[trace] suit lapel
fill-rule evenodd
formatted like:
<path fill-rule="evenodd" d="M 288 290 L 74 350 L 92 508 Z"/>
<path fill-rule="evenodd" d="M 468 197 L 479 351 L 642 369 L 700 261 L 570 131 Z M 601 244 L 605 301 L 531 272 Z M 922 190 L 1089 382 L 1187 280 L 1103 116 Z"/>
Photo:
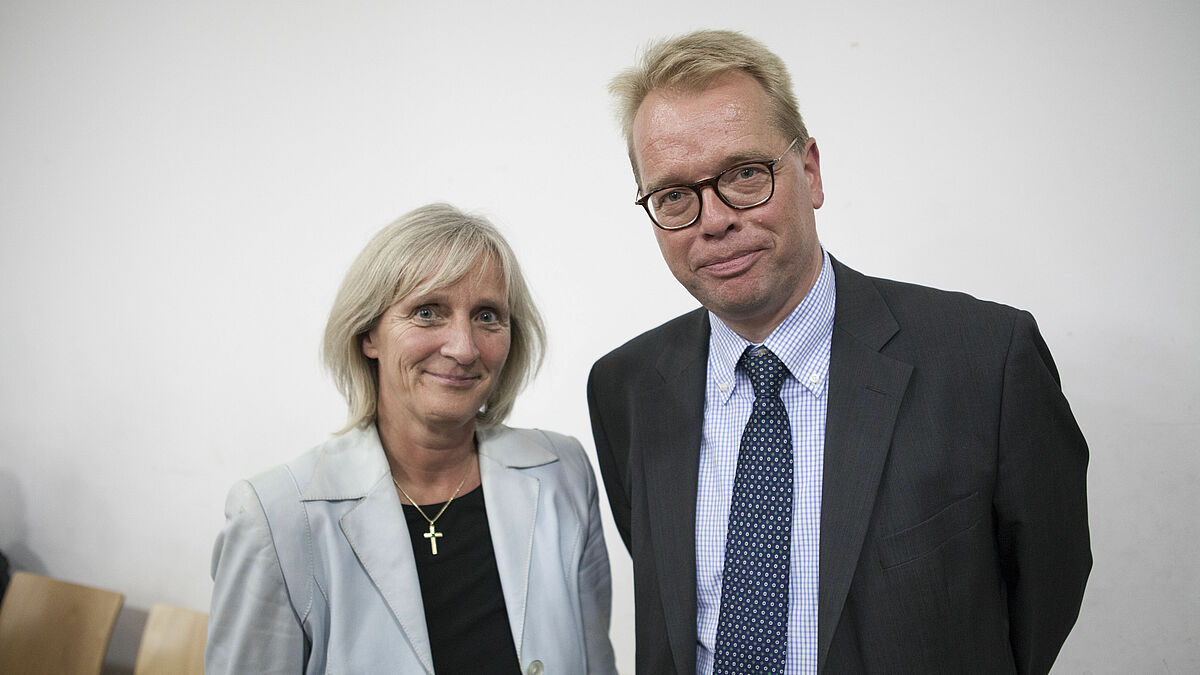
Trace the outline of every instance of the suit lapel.
<path fill-rule="evenodd" d="M 670 648 L 680 673 L 695 673 L 696 613 L 695 513 L 698 481 L 699 453 L 702 432 L 709 328 L 706 310 L 692 313 L 677 340 L 666 340 L 656 366 L 662 380 L 661 386 L 639 392 L 637 410 L 640 419 L 637 445 L 644 470 L 649 527 Z"/>
<path fill-rule="evenodd" d="M 899 409 L 913 368 L 880 353 L 880 349 L 900 330 L 898 324 L 870 280 L 834 260 L 837 300 L 831 352 L 824 458 L 819 565 L 818 642 L 819 670 L 823 668 L 862 548 Z"/>
<path fill-rule="evenodd" d="M 519 470 L 522 466 L 534 466 L 557 459 L 552 455 L 531 459 L 526 456 L 537 448 L 508 447 L 517 443 L 516 436 L 498 427 L 499 434 L 482 438 L 480 448 L 480 470 L 493 547 L 511 629 L 518 655 L 522 654 L 523 638 L 528 598 L 528 588 L 540 486 L 538 479 Z"/>
<path fill-rule="evenodd" d="M 350 545 L 367 573 L 389 606 L 421 662 L 429 673 L 433 673 L 432 655 L 422 603 L 415 601 L 421 597 L 420 586 L 410 542 L 410 537 L 399 500 L 389 480 L 381 480 L 376 489 L 372 490 L 356 507 L 341 518 L 341 527 Z"/>
<path fill-rule="evenodd" d="M 390 480 L 390 472 L 375 428 L 371 425 L 368 429 L 351 431 L 337 440 L 320 458 L 302 498 L 306 500 L 358 500 L 358 504 L 342 516 L 339 522 L 343 533 L 363 568 L 386 602 L 418 658 L 428 673 L 433 674 L 432 654 L 422 605 L 418 600 L 422 596 L 405 518 L 397 495 Z"/>

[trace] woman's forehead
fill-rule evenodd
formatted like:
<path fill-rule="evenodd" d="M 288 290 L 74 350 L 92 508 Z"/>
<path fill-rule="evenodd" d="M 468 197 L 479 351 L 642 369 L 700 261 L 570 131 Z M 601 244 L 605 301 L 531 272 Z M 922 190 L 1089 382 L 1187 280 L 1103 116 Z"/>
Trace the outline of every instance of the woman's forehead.
<path fill-rule="evenodd" d="M 408 296 L 437 294 L 464 287 L 476 294 L 495 294 L 507 301 L 507 277 L 500 257 L 489 251 L 484 251 L 469 262 L 459 261 L 454 263 L 444 260 L 439 264 L 430 265 L 431 269 L 417 282 L 409 292 L 404 293 L 402 288 L 397 289 L 395 301 L 399 301 Z"/>

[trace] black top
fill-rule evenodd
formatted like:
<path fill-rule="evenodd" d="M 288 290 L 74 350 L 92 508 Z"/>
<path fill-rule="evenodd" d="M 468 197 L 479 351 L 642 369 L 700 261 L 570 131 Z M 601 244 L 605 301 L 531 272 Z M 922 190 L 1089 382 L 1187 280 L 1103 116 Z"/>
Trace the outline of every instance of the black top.
<path fill-rule="evenodd" d="M 482 486 L 455 499 L 443 515 L 436 520 L 436 531 L 443 536 L 436 538 L 437 555 L 432 554 L 429 534 L 429 524 L 412 505 L 403 504 L 416 562 L 435 671 L 439 675 L 474 674 L 520 674 L 520 668 L 509 622 L 488 524 Z M 427 515 L 434 517 L 444 504 L 420 505 Z"/>

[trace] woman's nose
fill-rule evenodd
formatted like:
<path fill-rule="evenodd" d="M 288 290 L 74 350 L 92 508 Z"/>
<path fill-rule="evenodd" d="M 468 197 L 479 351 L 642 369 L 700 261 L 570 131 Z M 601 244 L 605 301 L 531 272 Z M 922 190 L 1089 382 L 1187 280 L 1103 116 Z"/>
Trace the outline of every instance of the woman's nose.
<path fill-rule="evenodd" d="M 442 353 L 462 364 L 471 363 L 480 355 L 470 320 L 455 320 L 447 328 L 445 339 L 442 349 Z"/>

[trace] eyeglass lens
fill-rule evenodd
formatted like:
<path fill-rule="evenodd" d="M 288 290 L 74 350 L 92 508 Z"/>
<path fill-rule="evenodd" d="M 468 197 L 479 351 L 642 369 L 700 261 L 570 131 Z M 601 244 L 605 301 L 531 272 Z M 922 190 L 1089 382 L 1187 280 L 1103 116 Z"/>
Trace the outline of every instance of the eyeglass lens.
<path fill-rule="evenodd" d="M 722 173 L 717 179 L 714 187 L 720 198 L 731 206 L 741 208 L 757 206 L 769 198 L 773 189 L 773 177 L 770 167 L 765 163 L 756 162 L 736 166 Z M 698 217 L 701 206 L 701 196 L 697 188 L 682 186 L 674 186 L 652 192 L 647 201 L 651 214 L 659 225 L 666 228 L 677 228 L 686 226 Z"/>

